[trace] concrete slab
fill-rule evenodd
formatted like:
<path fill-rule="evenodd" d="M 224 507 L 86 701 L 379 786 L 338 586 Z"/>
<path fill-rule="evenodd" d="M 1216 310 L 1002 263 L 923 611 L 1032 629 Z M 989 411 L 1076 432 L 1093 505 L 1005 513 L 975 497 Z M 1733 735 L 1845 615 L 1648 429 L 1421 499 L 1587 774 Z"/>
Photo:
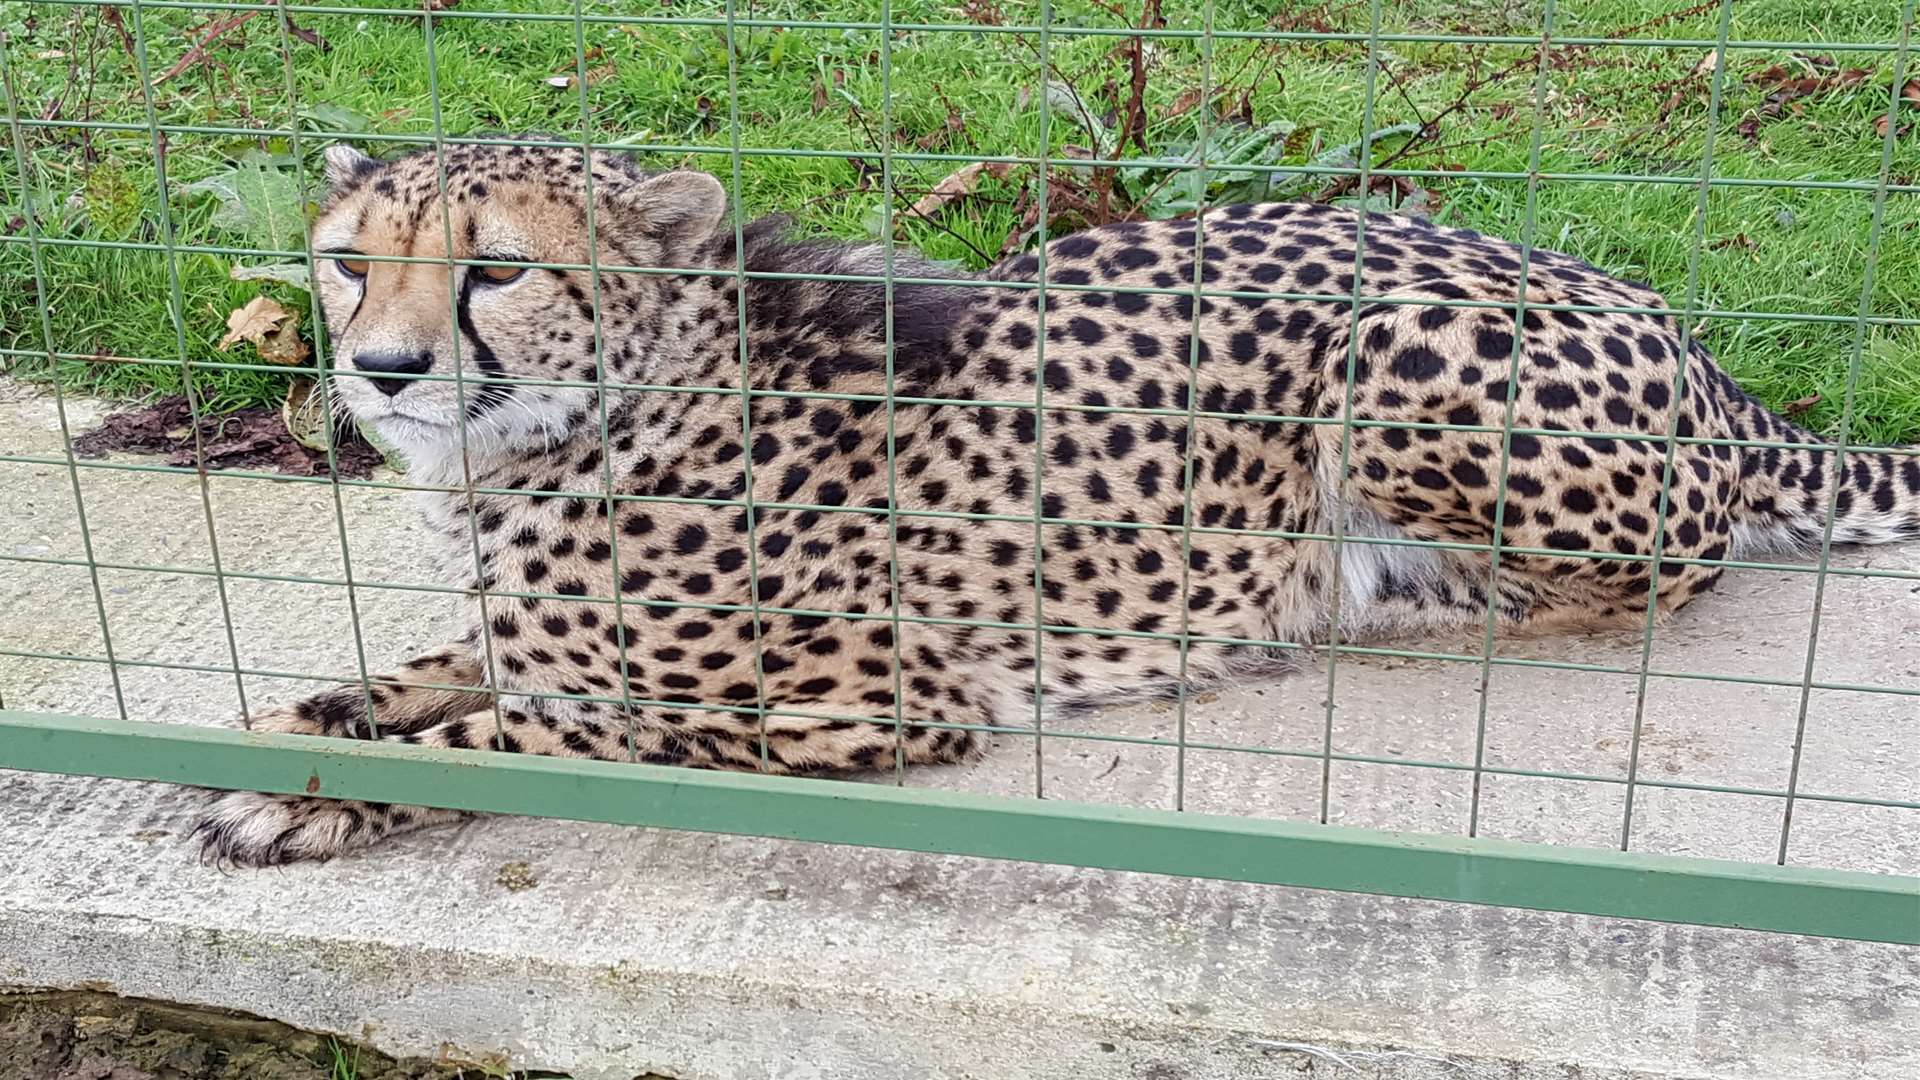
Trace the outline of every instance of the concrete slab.
<path fill-rule="evenodd" d="M 1920 950 L 1116 873 L 546 821 L 498 819 L 411 837 L 334 864 L 226 876 L 200 866 L 183 840 L 193 801 L 164 786 L 0 772 L 0 985 L 84 987 L 246 1010 L 314 1030 L 354 1035 L 393 1055 L 451 1055 L 600 1077 L 1259 1078 L 1313 1073 L 1387 1077 L 1899 1077 L 1920 1075 Z M 1641 768 L 1651 778 L 1777 788 L 1786 778 L 1800 697 L 1794 689 L 1655 677 L 1647 695 Z M 1484 702 L 1487 760 L 1502 766 L 1624 777 L 1637 678 L 1499 667 Z M 1482 712 L 1473 664 L 1343 658 L 1336 673 L 1335 748 L 1390 759 L 1471 761 Z M 1653 666 L 1669 673 L 1777 678 L 1801 672 L 1814 582 L 1804 573 L 1747 571 L 1657 634 Z M 1920 800 L 1920 702 L 1910 696 L 1833 689 L 1810 699 L 1802 785 L 1810 791 Z M 325 576 L 342 572 L 332 492 L 321 485 L 216 478 L 209 483 L 224 568 Z M 198 485 L 192 478 L 83 468 L 81 490 L 99 559 L 180 568 L 212 567 Z M 1920 582 L 1837 578 L 1829 582 L 1817 678 L 1864 687 L 1920 688 Z M 343 588 L 228 579 L 241 666 L 353 674 L 354 640 Z M 100 577 L 116 656 L 230 667 L 216 583 L 209 577 L 106 571 Z M 1640 849 L 1770 860 L 1781 830 L 1778 800 L 1642 787 L 1636 794 L 1631 841 Z M 1602 846 L 1618 843 L 1625 789 L 1617 784 L 1488 776 L 1480 808 L 1485 833 L 1515 839 Z M 1186 718 L 1190 738 L 1225 745 L 1318 748 L 1328 690 L 1324 670 L 1203 696 Z M 0 561 L 1 636 L 11 648 L 99 655 L 103 636 L 84 569 Z M 1461 833 L 1470 808 L 1469 774 L 1337 763 L 1329 795 L 1335 821 Z M 1920 873 L 1920 811 L 1802 802 L 1789 849 L 1798 864 Z M 1318 761 L 1223 751 L 1189 752 L 1186 803 L 1197 810 L 1308 818 L 1320 803 Z M 1042 755 L 1048 796 L 1165 807 L 1174 797 L 1170 750 L 1070 739 L 1062 726 Z M 294 680 L 123 666 L 125 710 L 136 719 L 208 724 L 250 703 L 280 703 L 304 691 Z M 0 462 L 0 553 L 79 557 L 79 532 L 65 468 Z M 356 579 L 430 583 L 404 495 L 341 491 Z M 114 716 L 116 699 L 103 665 L 0 657 L 0 693 L 9 707 Z M 453 600 L 437 593 L 360 589 L 360 627 L 376 665 L 432 644 Z M 913 774 L 915 784 L 1030 795 L 1036 779 L 1030 742 L 1009 743 L 979 768 Z M 52 401 L 16 391 L 0 397 L 0 453 L 58 453 Z M 1500 654 L 1635 667 L 1638 637 L 1500 643 Z M 1170 737 L 1178 718 L 1170 705 L 1111 709 L 1071 729 Z M 1844 553 L 1837 564 L 1920 570 L 1920 547 Z M 1476 640 L 1421 644 L 1422 648 L 1473 653 Z M 100 415 L 98 402 L 73 402 L 76 424 Z"/>

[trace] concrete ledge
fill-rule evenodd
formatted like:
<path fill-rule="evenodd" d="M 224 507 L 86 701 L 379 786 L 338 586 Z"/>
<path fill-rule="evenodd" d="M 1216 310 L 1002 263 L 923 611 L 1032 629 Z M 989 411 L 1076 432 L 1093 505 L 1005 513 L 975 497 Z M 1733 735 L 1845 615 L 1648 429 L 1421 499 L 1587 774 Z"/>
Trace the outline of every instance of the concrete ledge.
<path fill-rule="evenodd" d="M 1203 1080 L 1330 1074 L 1387 1077 L 1697 1077 L 1888 1078 L 1920 1075 L 1920 949 L 1071 869 L 559 822 L 499 819 L 417 836 L 335 864 L 227 876 L 199 865 L 183 839 L 193 799 L 167 787 L 0 771 L 0 985 L 94 988 L 240 1010 L 366 1040 L 383 1051 L 571 1071 L 583 1080 L 889 1077 Z M 1797 690 L 1656 679 L 1649 696 L 1641 766 L 1648 776 L 1755 786 L 1783 783 L 1799 699 Z M 1505 765 L 1618 775 L 1632 723 L 1632 679 L 1501 667 L 1486 702 L 1489 758 Z M 1421 661 L 1341 662 L 1335 740 L 1354 753 L 1469 761 L 1480 705 L 1477 669 Z M 1655 661 L 1663 670 L 1777 676 L 1802 664 L 1812 577 L 1749 571 L 1660 631 Z M 1820 690 L 1811 702 L 1803 782 L 1809 790 L 1920 799 L 1914 697 Z M 331 494 L 322 486 L 214 479 L 224 567 L 267 572 L 338 573 Z M 86 470 L 81 479 L 99 559 L 178 566 L 209 565 L 197 486 L 192 479 Z M 1833 579 L 1817 679 L 1909 689 L 1920 686 L 1920 604 L 1911 581 Z M 354 645 L 340 589 L 228 580 L 243 666 L 351 673 Z M 219 665 L 230 662 L 211 578 L 103 572 L 109 624 L 118 656 Z M 1650 788 L 1637 798 L 1635 848 L 1759 860 L 1778 842 L 1778 801 Z M 1620 827 L 1618 786 L 1489 777 L 1482 820 L 1491 836 L 1606 846 Z M 1888 808 L 1806 803 L 1796 812 L 1791 857 L 1808 865 L 1920 873 L 1920 814 Z M 84 569 L 0 562 L 0 610 L 34 614 L 1 630 L 9 647 L 93 655 L 103 648 Z M 1465 824 L 1465 776 L 1376 766 L 1337 769 L 1333 809 L 1339 822 L 1457 833 Z M 1318 763 L 1192 754 L 1187 789 L 1196 809 L 1302 818 L 1318 807 Z M 1313 677 L 1263 683 L 1198 701 L 1188 723 L 1214 740 L 1289 744 L 1318 736 L 1326 682 Z M 1164 752 L 1060 740 L 1047 748 L 1047 791 L 1090 801 L 1166 806 L 1172 769 Z M 0 463 L 0 551 L 77 558 L 79 537 L 65 470 Z M 357 578 L 425 582 L 403 496 L 343 491 Z M 234 676 L 129 667 L 121 673 L 127 712 L 138 719 L 206 724 L 238 710 Z M 115 697 L 100 665 L 3 659 L 0 694 L 12 708 L 114 716 Z M 370 653 L 385 660 L 428 644 L 446 598 L 387 589 L 358 595 Z M 978 769 L 920 775 L 915 782 L 976 791 L 1032 792 L 1033 755 L 1011 745 Z M 0 437 L 14 453 L 55 453 L 50 402 L 0 403 Z M 1502 645 L 1505 653 L 1619 664 L 1638 658 L 1633 637 Z M 1167 735 L 1172 711 L 1149 705 L 1088 720 L 1103 730 Z M 1844 564 L 1920 569 L 1920 549 L 1847 553 Z M 249 701 L 284 701 L 302 685 L 248 678 Z"/>

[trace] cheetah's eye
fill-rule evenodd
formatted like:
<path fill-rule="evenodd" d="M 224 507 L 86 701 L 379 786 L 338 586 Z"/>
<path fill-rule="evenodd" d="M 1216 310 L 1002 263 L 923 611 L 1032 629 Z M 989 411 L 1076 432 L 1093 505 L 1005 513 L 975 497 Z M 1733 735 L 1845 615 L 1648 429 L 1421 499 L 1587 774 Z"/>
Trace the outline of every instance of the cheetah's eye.
<path fill-rule="evenodd" d="M 476 268 L 483 279 L 489 283 L 498 284 L 504 284 L 519 278 L 525 271 L 525 267 L 510 265 L 490 265 Z"/>
<path fill-rule="evenodd" d="M 356 280 L 363 279 L 370 270 L 370 262 L 364 259 L 350 258 L 339 258 L 334 261 L 345 276 Z"/>

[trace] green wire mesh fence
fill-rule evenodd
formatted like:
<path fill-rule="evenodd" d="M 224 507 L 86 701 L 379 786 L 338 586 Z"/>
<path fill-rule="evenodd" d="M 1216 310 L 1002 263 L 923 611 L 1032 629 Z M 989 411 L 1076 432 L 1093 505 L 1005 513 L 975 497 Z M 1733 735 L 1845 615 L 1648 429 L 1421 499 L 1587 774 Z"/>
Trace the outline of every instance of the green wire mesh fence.
<path fill-rule="evenodd" d="M 1 258 L 3 357 L 57 396 L 62 453 L 0 452 L 0 464 L 64 471 L 80 542 L 79 557 L 0 551 L 0 566 L 82 570 L 100 634 L 97 654 L 39 647 L 19 628 L 0 638 L 0 657 L 103 669 L 116 718 L 0 711 L 0 766 L 966 853 L 1920 943 L 1920 878 L 1805 866 L 1790 857 L 1796 805 L 1857 806 L 1920 823 L 1915 741 L 1886 751 L 1910 776 L 1887 791 L 1811 790 L 1801 768 L 1815 694 L 1875 695 L 1920 718 L 1920 684 L 1816 678 L 1829 581 L 1920 581 L 1920 571 L 1834 563 L 1831 525 L 1810 565 L 1579 551 L 1580 558 L 1648 564 L 1647 609 L 1634 663 L 1517 655 L 1499 640 L 1492 588 L 1476 648 L 1397 648 L 1342 640 L 1336 586 L 1331 639 L 1321 644 L 1193 633 L 1189 559 L 1177 627 L 1095 628 L 1048 620 L 1043 560 L 1050 526 L 1173 532 L 1189 557 L 1197 534 L 1478 552 L 1491 558 L 1569 553 L 1502 543 L 1513 439 L 1568 434 L 1514 423 L 1522 335 L 1515 334 L 1503 425 L 1386 423 L 1353 416 L 1353 364 L 1340 416 L 1300 416 L 1212 408 L 1197 391 L 1205 300 L 1344 300 L 1356 331 L 1363 305 L 1435 302 L 1369 294 L 1362 224 L 1349 293 L 1251 293 L 1205 287 L 1206 210 L 1238 192 L 1423 214 L 1438 190 L 1459 193 L 1458 222 L 1513 234 L 1523 261 L 1570 240 L 1547 230 L 1543 201 L 1583 189 L 1597 218 L 1655 191 L 1671 234 L 1671 308 L 1457 300 L 1439 306 L 1675 316 L 1685 345 L 1710 327 L 1775 326 L 1760 352 L 1815 331 L 1845 351 L 1827 393 L 1802 400 L 1842 450 L 1911 453 L 1912 432 L 1869 415 L 1908 388 L 1920 403 L 1916 222 L 1915 0 L 1824 8 L 1798 3 L 1468 5 L 1456 13 L 1425 4 L 1092 3 L 849 4 L 833 13 L 722 0 L 650 8 L 560 1 L 392 6 L 41 0 L 0 27 L 11 160 Z M 601 462 L 614 581 L 621 579 L 617 507 L 658 503 L 745 512 L 752 561 L 758 512 L 866 515 L 887 527 L 891 605 L 873 612 L 777 606 L 755 588 L 746 604 L 479 588 L 482 635 L 489 603 L 551 599 L 640 608 L 845 619 L 892 627 L 895 727 L 934 723 L 901 708 L 901 626 L 915 623 L 1031 633 L 1038 687 L 1044 635 L 1166 642 L 1179 650 L 1171 735 L 1114 732 L 1048 714 L 1036 693 L 1031 724 L 989 730 L 1032 745 L 1031 789 L 1019 798 L 916 788 L 896 748 L 893 787 L 666 770 L 643 765 L 469 754 L 152 724 L 121 686 L 128 669 L 230 676 L 242 717 L 257 711 L 249 679 L 303 679 L 362 686 L 371 727 L 378 644 L 362 639 L 359 607 L 370 593 L 464 595 L 466 587 L 356 573 L 347 502 L 358 492 L 421 491 L 476 497 L 572 497 L 572 492 L 355 478 L 332 438 L 318 476 L 210 465 L 205 420 L 251 388 L 304 374 L 326 395 L 326 342 L 316 334 L 310 363 L 244 362 L 208 348 L 206 267 L 270 259 L 261 277 L 310 283 L 316 260 L 302 227 L 319 147 L 346 140 L 372 150 L 515 144 L 483 130 L 529 122 L 574 145 L 711 168 L 738 205 L 792 212 L 793 177 L 852 170 L 858 198 L 814 197 L 812 207 L 883 243 L 883 272 L 871 276 L 702 270 L 732 279 L 860 281 L 896 286 L 944 285 L 1037 293 L 1036 373 L 1044 368 L 1048 295 L 1122 292 L 1191 298 L 1186 393 L 1159 407 L 1059 400 L 1036 375 L 1031 398 L 994 400 L 751 389 L 746 305 L 738 306 L 740 384 L 696 387 L 485 376 L 429 373 L 401 378 L 475 386 L 565 387 L 738 396 L 744 446 L 760 399 L 857 401 L 888 417 L 889 499 L 884 507 L 755 501 L 750 454 L 742 498 L 623 494 Z M 1194 430 L 1201 421 L 1338 426 L 1343 475 L 1356 429 L 1495 434 L 1501 446 L 1491 544 L 1448 543 L 1329 532 L 1234 528 L 1195 515 L 1193 443 L 1187 439 L 1180 523 L 1096 520 L 1048 512 L 1046 429 L 1056 416 L 1131 416 Z M 1695 563 L 1814 577 L 1800 670 L 1753 674 L 1662 666 L 1655 656 L 1658 575 Z M 988 408 L 1033 418 L 1031 515 L 903 506 L 891 430 L 898 406 Z M 1705 270 L 1753 242 L 1744 232 L 1710 241 L 1710 221 L 1725 198 L 1784 194 L 1836 207 L 1860 287 L 1847 304 L 1719 304 Z M 1724 783 L 1648 775 L 1644 753 L 1655 683 L 1728 684 L 1796 696 L 1784 784 Z M 1489 752 L 1489 683 L 1508 668 L 1628 679 L 1634 704 L 1618 773 L 1501 764 Z M 900 530 L 933 521 L 1030 523 L 1036 554 L 1030 609 L 1021 619 L 947 618 L 903 609 L 898 578 Z M 1459 761 L 1341 750 L 1335 716 L 1355 658 L 1433 662 L 1475 672 L 1471 753 Z M 1325 665 L 1315 740 L 1288 745 L 1197 736 L 1185 673 L 1195 643 L 1300 653 Z M 251 570 L 223 555 L 214 486 L 264 481 L 326 487 L 339 574 Z M 1044 242 L 1066 222 L 1194 213 L 1193 280 L 1156 289 L 1049 280 Z M 118 560 L 95 551 L 84 478 L 93 470 L 193 480 L 209 565 Z M 94 460 L 77 454 L 65 395 L 111 369 L 185 394 L 191 465 Z M 245 663 L 235 585 L 319 586 L 345 596 L 356 673 L 286 670 Z M 1636 851 L 1635 794 L 1653 791 L 1752 797 L 1778 809 L 1767 862 L 1736 863 Z M 117 652 L 106 574 L 162 575 L 212 583 L 224 633 L 223 663 Z M 1616 787 L 1623 797 L 1605 849 L 1488 839 L 1481 814 L 1490 777 Z M 1336 765 L 1467 776 L 1469 800 L 1455 837 L 1335 826 Z M 1062 744 L 1170 752 L 1172 797 L 1160 808 L 1085 805 L 1047 790 L 1047 756 Z M 1315 794 L 1305 819 L 1195 812 L 1189 761 L 1204 754 L 1305 765 Z M 68 318 L 75 286 L 121 273 L 161 293 L 158 348 L 101 347 L 139 339 Z M 894 273 L 902 234 L 959 258 L 1034 251 L 1035 283 Z M 1585 81 L 1651 101 L 1638 152 L 1580 156 L 1569 140 L 1599 113 Z M 1853 130 L 1842 153 L 1768 147 L 1764 126 L 1834 97 Z M 539 697 L 756 717 L 783 715 L 860 722 L 871 717 L 747 704 L 652 700 L 619 691 Z M 373 117 L 338 104 L 383 59 L 419 69 L 389 88 L 407 102 Z M 1790 449 L 1798 444 L 1685 436 L 1595 431 L 1656 447 L 1669 475 L 1687 445 Z M 72 224 L 48 175 L 66 154 L 86 162 L 88 222 Z M 955 225 L 934 217 L 985 177 L 1005 182 L 1013 197 Z M 513 264 L 586 274 L 597 313 L 604 273 L 686 275 L 687 269 L 585 263 Z M 903 197 L 902 171 L 966 183 L 930 205 Z M 1345 117 L 1314 126 L 1264 115 L 1283 95 Z M 511 56 L 526 83 L 496 89 L 469 49 Z M 1419 58 L 1471 56 L 1451 85 L 1423 89 Z M 123 73 L 113 107 L 92 104 L 103 48 Z M 231 172 L 182 184 L 170 172 L 217 156 L 240 162 Z M 220 232 L 181 196 L 209 189 L 234 224 Z M 367 261 L 476 267 L 488 260 L 369 254 Z M 1499 120 L 1447 146 L 1450 116 Z M 1019 92 L 1014 99 L 966 101 L 969 80 Z M 1500 168 L 1454 162 L 1491 143 L 1504 147 Z M 87 35 L 56 49 L 49 27 L 82 21 Z M 1641 56 L 1672 79 L 1608 72 Z M 1088 71 L 1121 76 L 1097 94 L 1081 90 Z M 757 631 L 754 703 L 767 701 Z M 312 294 L 292 321 L 321 322 Z M 985 113 L 1000 145 L 970 134 Z M 85 82 L 85 106 L 57 88 Z"/>

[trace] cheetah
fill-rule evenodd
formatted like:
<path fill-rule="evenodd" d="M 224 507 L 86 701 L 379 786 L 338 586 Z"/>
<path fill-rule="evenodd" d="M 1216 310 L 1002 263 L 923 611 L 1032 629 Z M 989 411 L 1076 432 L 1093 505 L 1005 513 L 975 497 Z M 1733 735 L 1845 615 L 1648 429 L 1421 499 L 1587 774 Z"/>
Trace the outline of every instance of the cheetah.
<path fill-rule="evenodd" d="M 1746 395 L 1669 314 L 1568 311 L 1567 307 L 1665 309 L 1662 296 L 1569 257 L 1413 219 L 1307 204 L 1230 205 L 1195 219 L 1114 224 L 1059 238 L 970 280 L 905 250 L 891 255 L 892 290 L 874 279 L 888 266 L 882 249 L 793 238 L 781 217 L 734 225 L 721 183 L 698 171 L 649 172 L 615 153 L 526 144 L 464 145 L 379 161 L 344 146 L 326 153 L 329 194 L 310 232 L 339 405 L 402 451 L 451 581 L 469 591 L 466 623 L 397 671 L 257 716 L 255 730 L 778 774 L 830 774 L 976 759 L 995 733 L 1032 729 L 1035 704 L 1120 699 L 1230 675 L 1247 654 L 1298 656 L 1338 634 L 1345 642 L 1487 624 L 1504 634 L 1625 626 L 1671 613 L 1714 585 L 1727 559 L 1817 546 L 1828 523 L 1842 544 L 1920 536 L 1920 460 L 1908 453 L 1850 453 L 1836 478 L 1830 449 Z M 236 791 L 213 796 L 196 832 L 206 856 L 241 866 L 333 857 L 461 812 Z"/>

